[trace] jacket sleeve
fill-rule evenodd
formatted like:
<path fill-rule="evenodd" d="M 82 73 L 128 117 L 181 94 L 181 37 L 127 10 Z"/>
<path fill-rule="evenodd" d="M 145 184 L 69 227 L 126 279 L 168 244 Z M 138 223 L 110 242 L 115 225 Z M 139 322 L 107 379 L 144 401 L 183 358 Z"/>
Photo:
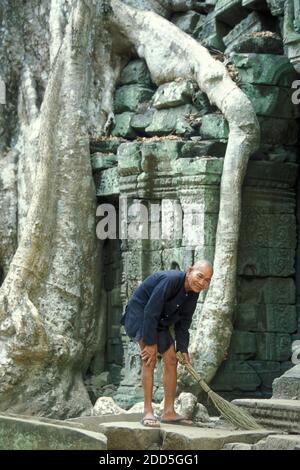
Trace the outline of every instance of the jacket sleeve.
<path fill-rule="evenodd" d="M 161 314 L 163 310 L 165 302 L 172 294 L 175 288 L 174 284 L 174 280 L 169 278 L 164 278 L 157 284 L 153 290 L 151 295 L 144 309 L 144 317 L 142 333 L 142 338 L 146 345 L 151 345 L 157 343 L 157 329 Z"/>
<path fill-rule="evenodd" d="M 175 332 L 176 350 L 177 351 L 184 352 L 188 352 L 189 339 L 190 339 L 189 329 L 191 325 L 193 312 L 192 312 L 185 316 L 175 324 L 174 328 Z"/>

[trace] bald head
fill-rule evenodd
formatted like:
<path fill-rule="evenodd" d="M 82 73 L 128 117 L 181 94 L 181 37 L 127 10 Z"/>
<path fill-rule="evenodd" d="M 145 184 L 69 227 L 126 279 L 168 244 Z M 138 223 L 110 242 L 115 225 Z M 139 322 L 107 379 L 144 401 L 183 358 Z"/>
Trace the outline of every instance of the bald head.
<path fill-rule="evenodd" d="M 207 260 L 198 260 L 192 267 L 192 269 L 198 270 L 202 268 L 207 268 L 211 270 L 213 273 L 213 265 Z"/>
<path fill-rule="evenodd" d="M 189 266 L 186 271 L 185 286 L 186 290 L 191 290 L 195 292 L 200 292 L 200 291 L 209 287 L 210 281 L 213 275 L 213 267 L 211 263 L 207 260 L 198 260 L 193 266 Z"/>

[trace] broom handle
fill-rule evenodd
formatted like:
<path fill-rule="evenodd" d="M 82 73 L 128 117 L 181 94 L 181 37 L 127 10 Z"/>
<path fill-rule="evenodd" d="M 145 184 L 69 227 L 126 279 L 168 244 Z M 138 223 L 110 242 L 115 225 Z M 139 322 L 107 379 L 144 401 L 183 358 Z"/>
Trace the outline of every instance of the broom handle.
<path fill-rule="evenodd" d="M 185 366 L 185 367 L 191 375 L 195 378 L 206 393 L 212 392 L 210 388 L 198 373 L 193 367 L 190 363 L 185 362 L 184 357 L 180 351 L 179 350 L 176 354 L 177 357 L 180 363 Z"/>

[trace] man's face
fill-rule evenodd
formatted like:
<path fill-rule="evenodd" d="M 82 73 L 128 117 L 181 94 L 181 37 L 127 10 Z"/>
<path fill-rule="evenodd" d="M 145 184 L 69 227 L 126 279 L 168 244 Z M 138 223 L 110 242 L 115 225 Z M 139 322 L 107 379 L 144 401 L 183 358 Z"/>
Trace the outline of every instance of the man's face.
<path fill-rule="evenodd" d="M 213 273 L 213 271 L 211 267 L 204 265 L 202 267 L 193 269 L 192 267 L 188 268 L 187 272 L 187 276 L 189 284 L 191 290 L 195 292 L 199 292 L 209 287 L 210 281 L 212 277 Z"/>

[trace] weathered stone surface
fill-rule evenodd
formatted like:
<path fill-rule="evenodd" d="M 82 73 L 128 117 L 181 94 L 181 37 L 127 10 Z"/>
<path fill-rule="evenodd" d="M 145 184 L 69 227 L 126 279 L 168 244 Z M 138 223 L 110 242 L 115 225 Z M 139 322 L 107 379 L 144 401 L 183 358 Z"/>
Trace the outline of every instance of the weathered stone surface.
<path fill-rule="evenodd" d="M 212 47 L 218 50 L 223 51 L 225 50 L 225 46 L 222 38 L 230 31 L 230 28 L 231 27 L 220 21 L 217 21 L 216 16 L 214 12 L 207 14 L 206 20 L 201 28 L 199 28 L 198 39 L 201 43 L 203 45 L 207 47 Z"/>
<path fill-rule="evenodd" d="M 149 108 L 143 113 L 138 113 L 134 114 L 131 120 L 131 126 L 137 131 L 144 131 L 146 127 L 150 126 L 151 122 L 152 122 L 154 113 L 155 113 L 155 109 L 151 108 Z"/>
<path fill-rule="evenodd" d="M 28 418 L 15 415 L 0 415 L 0 449 L 3 450 L 103 450 L 107 449 L 107 439 L 102 433 L 90 431 L 74 427 L 66 421 L 61 421 L 61 424 L 56 420 L 45 419 L 41 420 L 35 417 Z"/>
<path fill-rule="evenodd" d="M 285 144 L 288 145 L 292 145 L 296 144 L 298 140 L 299 126 L 296 120 L 290 119 L 271 118 L 265 117 L 259 117 L 259 121 L 261 130 L 261 142 L 266 144 L 275 145 Z"/>
<path fill-rule="evenodd" d="M 261 384 L 261 380 L 255 370 L 245 361 L 238 361 L 228 360 L 222 364 L 217 373 L 211 384 L 212 389 L 216 391 L 231 391 L 235 390 L 248 391 L 254 391 Z"/>
<path fill-rule="evenodd" d="M 92 167 L 93 171 L 101 171 L 101 170 L 110 168 L 116 165 L 117 163 L 117 159 L 115 154 L 102 154 L 99 152 L 92 155 L 91 158 Z"/>
<path fill-rule="evenodd" d="M 257 343 L 257 351 L 256 358 L 261 360 L 270 361 L 283 361 L 288 360 L 291 356 L 291 336 L 287 334 L 275 333 L 256 333 Z"/>
<path fill-rule="evenodd" d="M 139 174 L 141 171 L 141 144 L 136 142 L 131 143 L 125 143 L 119 146 L 118 151 L 118 164 L 119 174 L 122 176 L 133 174 Z"/>
<path fill-rule="evenodd" d="M 125 412 L 125 410 L 118 406 L 111 397 L 100 397 L 96 402 L 93 408 L 93 414 L 94 416 L 107 415 L 117 415 Z"/>
<path fill-rule="evenodd" d="M 247 15 L 249 13 L 248 10 L 242 7 L 242 0 L 218 0 L 215 8 L 215 12 L 217 19 L 231 26 L 233 26 L 243 20 Z"/>
<path fill-rule="evenodd" d="M 238 291 L 238 303 L 260 304 L 263 298 L 266 304 L 295 304 L 295 284 L 293 279 L 277 278 L 268 277 L 270 278 L 256 279 L 241 279 Z"/>
<path fill-rule="evenodd" d="M 186 104 L 172 109 L 166 109 L 158 110 L 154 113 L 153 118 L 151 124 L 144 130 L 150 135 L 162 135 L 166 134 L 175 133 L 180 135 L 186 132 L 190 133 L 194 130 L 191 127 L 189 120 L 192 114 L 197 115 L 197 110 L 194 106 L 190 104 Z"/>
<path fill-rule="evenodd" d="M 202 137 L 206 139 L 227 139 L 229 132 L 228 124 L 222 114 L 207 114 L 202 117 L 200 132 Z"/>
<path fill-rule="evenodd" d="M 294 250 L 281 248 L 281 249 L 264 248 L 256 247 L 258 248 L 247 247 L 247 249 L 243 248 L 239 248 L 238 269 L 238 274 L 241 275 L 266 277 L 267 276 L 276 276 L 285 277 L 294 274 Z"/>
<path fill-rule="evenodd" d="M 281 37 L 275 33 L 269 32 L 263 32 L 261 33 L 251 33 L 242 35 L 237 42 L 232 43 L 229 50 L 239 53 L 245 53 L 268 54 L 274 54 L 283 55 L 283 42 Z M 230 52 L 226 49 L 226 53 Z"/>
<path fill-rule="evenodd" d="M 252 12 L 245 18 L 240 22 L 224 37 L 223 36 L 223 41 L 226 46 L 226 52 L 229 52 L 235 44 L 237 44 L 244 35 L 251 33 L 264 31 L 268 31 L 275 26 L 269 17 L 260 14 L 256 12 Z"/>
<path fill-rule="evenodd" d="M 256 350 L 256 337 L 254 333 L 235 330 L 232 335 L 231 340 L 230 347 L 231 351 L 235 354 L 246 354 L 250 356 L 255 356 Z"/>
<path fill-rule="evenodd" d="M 187 158 L 191 158 L 204 156 L 208 156 L 220 158 L 224 158 L 226 150 L 227 144 L 227 140 L 211 141 L 206 141 L 189 141 L 185 143 L 182 147 L 181 152 L 182 157 Z"/>
<path fill-rule="evenodd" d="M 295 400 L 275 399 L 271 399 L 239 399 L 233 400 L 233 403 L 246 409 L 255 419 L 259 423 L 266 429 L 276 429 L 285 432 L 300 433 L 300 400 Z"/>
<path fill-rule="evenodd" d="M 300 14 L 299 2 L 296 0 L 287 0 L 284 5 L 285 6 L 284 11 L 283 32 L 284 42 L 284 51 L 287 56 L 290 60 L 294 67 L 297 72 L 300 73 L 300 22 L 299 18 Z"/>
<path fill-rule="evenodd" d="M 292 97 L 293 90 L 290 88 L 279 87 L 275 86 L 257 85 L 248 83 L 241 85 L 241 88 L 249 98 L 257 114 L 263 116 L 268 116 L 280 118 L 293 119 L 299 117 L 300 112 L 298 107 L 293 104 Z"/>
<path fill-rule="evenodd" d="M 153 95 L 153 90 L 144 86 L 137 84 L 133 84 L 131 85 L 125 85 L 121 87 L 116 90 L 114 104 L 116 113 L 122 113 L 128 111 L 136 111 L 139 105 L 150 100 Z"/>
<path fill-rule="evenodd" d="M 114 165 L 114 167 L 104 170 L 99 173 L 99 179 L 96 183 L 96 192 L 97 196 L 106 196 L 110 195 L 119 194 L 119 180 L 118 167 Z"/>
<path fill-rule="evenodd" d="M 120 83 L 124 85 L 128 85 L 130 84 L 137 83 L 141 85 L 151 85 L 151 76 L 145 61 L 141 60 L 133 60 L 128 63 L 126 67 L 122 70 L 120 78 Z"/>
<path fill-rule="evenodd" d="M 271 12 L 274 16 L 283 14 L 284 10 L 284 4 L 285 0 L 266 0 Z"/>
<path fill-rule="evenodd" d="M 296 309 L 294 305 L 266 304 L 255 305 L 243 304 L 239 304 L 237 307 L 237 317 L 235 321 L 235 325 L 239 330 L 254 331 L 292 333 L 297 331 L 297 322 Z"/>
<path fill-rule="evenodd" d="M 161 140 L 145 142 L 144 141 L 141 147 L 141 156 L 142 154 L 141 166 L 142 170 L 149 173 L 157 171 L 162 172 L 166 172 L 168 175 L 172 170 L 172 165 L 174 161 L 181 157 L 181 149 L 185 142 L 179 139 L 177 140 Z"/>
<path fill-rule="evenodd" d="M 112 132 L 112 135 L 127 138 L 134 138 L 136 134 L 134 130 L 131 126 L 131 120 L 134 115 L 134 113 L 130 112 L 125 112 L 121 114 L 117 114 L 115 117 L 115 126 Z"/>
<path fill-rule="evenodd" d="M 273 398 L 282 399 L 295 399 L 300 400 L 300 364 L 298 364 L 286 372 L 280 377 L 274 380 L 273 387 Z"/>
<path fill-rule="evenodd" d="M 252 450 L 252 447 L 254 447 L 250 444 L 230 443 L 229 444 L 225 444 L 222 450 L 239 450 L 237 451 L 244 450 Z"/>
<path fill-rule="evenodd" d="M 274 436 L 269 436 L 265 439 L 263 439 L 257 443 L 252 446 L 252 450 L 256 451 L 259 450 L 300 450 L 300 436 L 295 436 L 291 435 L 287 436 L 279 435 L 272 435 Z"/>
<path fill-rule="evenodd" d="M 166 83 L 160 86 L 156 91 L 153 97 L 152 104 L 156 109 L 168 108 L 180 106 L 191 102 L 191 99 L 196 89 L 196 84 L 189 80 L 180 80 L 172 82 Z"/>
<path fill-rule="evenodd" d="M 183 14 L 176 14 L 172 17 L 172 21 L 175 25 L 188 34 L 193 35 L 191 36 L 197 37 L 199 30 L 204 22 L 206 18 L 206 16 L 198 13 L 195 11 L 191 10 Z"/>
<path fill-rule="evenodd" d="M 199 0 L 171 0 L 170 5 L 172 11 L 177 12 L 185 12 L 191 10 L 199 11 L 201 12 L 205 12 L 205 13 L 211 10 L 215 5 L 217 0 Z"/>
<path fill-rule="evenodd" d="M 118 148 L 120 144 L 126 142 L 126 140 L 124 139 L 108 137 L 109 138 L 104 138 L 96 140 L 95 139 L 90 141 L 90 152 L 91 154 L 99 152 L 99 153 L 110 154 L 116 154 Z"/>
<path fill-rule="evenodd" d="M 229 58 L 238 70 L 239 76 L 242 83 L 253 83 L 269 85 L 274 85 L 290 87 L 292 82 L 297 79 L 297 75 L 293 67 L 287 57 L 270 54 L 256 54 L 252 53 L 246 54 L 232 53 Z"/>
<path fill-rule="evenodd" d="M 252 367 L 256 372 L 258 376 L 261 380 L 261 387 L 269 388 L 271 391 L 272 387 L 273 380 L 280 376 L 282 372 L 281 371 L 280 362 L 268 361 L 250 360 L 246 362 Z"/>
<path fill-rule="evenodd" d="M 225 443 L 233 442 L 250 443 L 254 443 L 269 435 L 273 431 L 260 431 L 256 432 L 250 431 L 236 431 L 219 429 L 201 428 L 197 427 L 162 424 L 160 428 L 146 428 L 138 423 L 121 422 L 107 422 L 102 424 L 100 430 L 107 436 L 107 446 L 109 450 L 151 450 L 152 446 L 159 445 L 159 450 L 218 450 L 222 448 Z"/>

